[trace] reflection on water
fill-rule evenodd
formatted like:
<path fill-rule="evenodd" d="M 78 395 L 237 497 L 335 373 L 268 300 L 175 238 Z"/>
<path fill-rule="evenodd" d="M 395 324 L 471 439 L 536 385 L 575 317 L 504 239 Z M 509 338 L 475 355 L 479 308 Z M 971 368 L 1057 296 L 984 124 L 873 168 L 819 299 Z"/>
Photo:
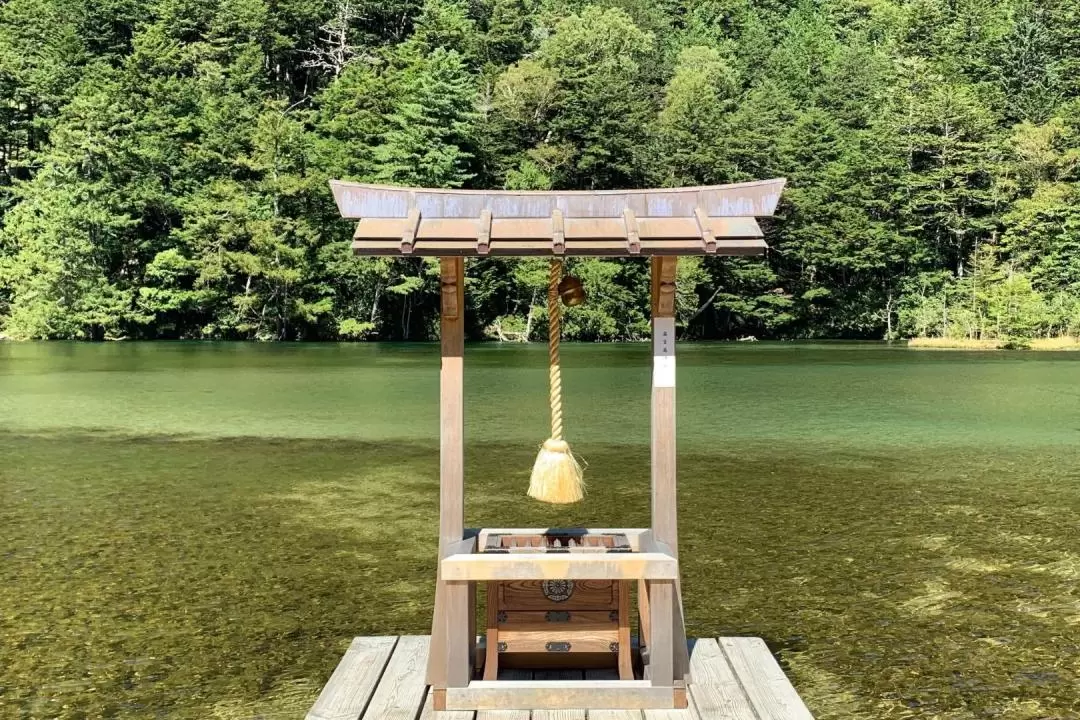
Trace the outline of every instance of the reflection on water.
<path fill-rule="evenodd" d="M 437 507 L 437 347 L 426 346 L 164 344 L 0 346 L 0 718 L 294 718 L 302 716 L 353 635 L 424 632 L 430 615 Z M 923 353 L 873 346 L 757 346 L 689 346 L 680 355 L 680 514 L 689 633 L 762 635 L 776 649 L 797 687 L 819 718 L 1075 718 L 1080 647 L 1080 355 Z M 523 497 L 533 453 L 546 433 L 543 348 L 486 346 L 468 348 L 468 520 L 470 524 L 645 525 L 648 505 L 648 348 L 644 346 L 569 346 L 566 362 L 568 436 L 589 462 L 590 497 L 571 508 L 539 506 Z"/>

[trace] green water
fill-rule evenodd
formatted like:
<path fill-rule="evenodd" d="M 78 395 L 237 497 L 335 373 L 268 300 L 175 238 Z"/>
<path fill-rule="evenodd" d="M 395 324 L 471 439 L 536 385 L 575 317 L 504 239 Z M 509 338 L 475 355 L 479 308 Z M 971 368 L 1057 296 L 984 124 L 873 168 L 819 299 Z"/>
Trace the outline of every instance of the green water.
<path fill-rule="evenodd" d="M 0 718 L 301 718 L 354 634 L 425 633 L 431 604 L 437 491 L 438 348 L 430 345 L 0 344 Z M 874 345 L 686 345 L 679 358 L 680 513 L 688 630 L 691 634 L 750 634 L 765 637 L 817 718 L 1042 719 L 1080 716 L 1080 354 L 920 352 Z M 476 525 L 647 525 L 649 349 L 645 346 L 568 346 L 564 352 L 568 438 L 588 462 L 588 500 L 569 509 L 536 505 L 523 497 L 535 447 L 547 434 L 544 348 L 488 345 L 467 348 L 467 522 Z"/>

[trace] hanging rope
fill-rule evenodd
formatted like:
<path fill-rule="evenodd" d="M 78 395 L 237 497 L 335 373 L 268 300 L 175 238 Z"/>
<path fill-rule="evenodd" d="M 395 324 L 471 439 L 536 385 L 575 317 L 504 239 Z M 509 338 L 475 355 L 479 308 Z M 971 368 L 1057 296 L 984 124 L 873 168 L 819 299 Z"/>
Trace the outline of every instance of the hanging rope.
<path fill-rule="evenodd" d="M 560 299 L 558 289 L 562 274 L 563 264 L 561 260 L 552 260 L 550 265 L 548 295 L 547 300 L 549 324 L 549 401 L 551 413 L 551 439 L 563 441 L 562 398 L 560 356 L 561 316 Z"/>
<path fill-rule="evenodd" d="M 551 413 L 551 436 L 542 446 L 538 454 L 530 477 L 529 496 L 546 502 L 559 504 L 576 502 L 584 497 L 583 470 L 563 438 L 562 395 L 560 358 L 561 314 L 559 287 L 564 263 L 558 259 L 552 259 L 550 266 L 548 294 L 549 344 L 549 402 Z"/>

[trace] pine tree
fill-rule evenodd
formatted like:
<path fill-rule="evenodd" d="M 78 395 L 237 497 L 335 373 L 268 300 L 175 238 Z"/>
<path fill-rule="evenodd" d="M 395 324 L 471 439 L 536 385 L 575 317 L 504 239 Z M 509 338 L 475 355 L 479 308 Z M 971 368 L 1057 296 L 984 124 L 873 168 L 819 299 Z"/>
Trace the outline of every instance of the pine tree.
<path fill-rule="evenodd" d="M 475 89 L 462 57 L 455 51 L 438 48 L 429 54 L 414 61 L 402 71 L 397 90 L 400 94 L 393 111 L 386 117 L 387 129 L 383 135 L 383 144 L 376 149 L 374 155 L 379 167 L 377 177 L 382 180 L 400 184 L 430 187 L 459 187 L 472 176 L 469 165 L 472 155 Z"/>

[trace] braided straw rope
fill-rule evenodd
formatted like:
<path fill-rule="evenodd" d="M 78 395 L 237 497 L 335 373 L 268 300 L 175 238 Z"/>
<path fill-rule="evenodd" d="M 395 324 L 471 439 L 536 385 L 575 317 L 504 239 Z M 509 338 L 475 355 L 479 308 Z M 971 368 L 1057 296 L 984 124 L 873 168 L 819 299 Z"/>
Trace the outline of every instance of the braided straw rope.
<path fill-rule="evenodd" d="M 558 287 L 562 276 L 563 262 L 554 258 L 550 264 L 547 304 L 549 323 L 549 400 L 551 412 L 551 439 L 563 441 L 563 427 L 561 385 L 560 352 L 561 318 L 560 300 Z"/>
<path fill-rule="evenodd" d="M 542 444 L 530 475 L 529 496 L 546 502 L 560 504 L 580 501 L 583 497 L 584 491 L 582 468 L 563 438 L 563 427 L 559 347 L 561 331 L 561 320 L 559 286 L 562 274 L 563 264 L 560 259 L 552 259 L 550 268 L 548 295 L 549 333 L 549 398 L 551 413 L 551 437 Z"/>

